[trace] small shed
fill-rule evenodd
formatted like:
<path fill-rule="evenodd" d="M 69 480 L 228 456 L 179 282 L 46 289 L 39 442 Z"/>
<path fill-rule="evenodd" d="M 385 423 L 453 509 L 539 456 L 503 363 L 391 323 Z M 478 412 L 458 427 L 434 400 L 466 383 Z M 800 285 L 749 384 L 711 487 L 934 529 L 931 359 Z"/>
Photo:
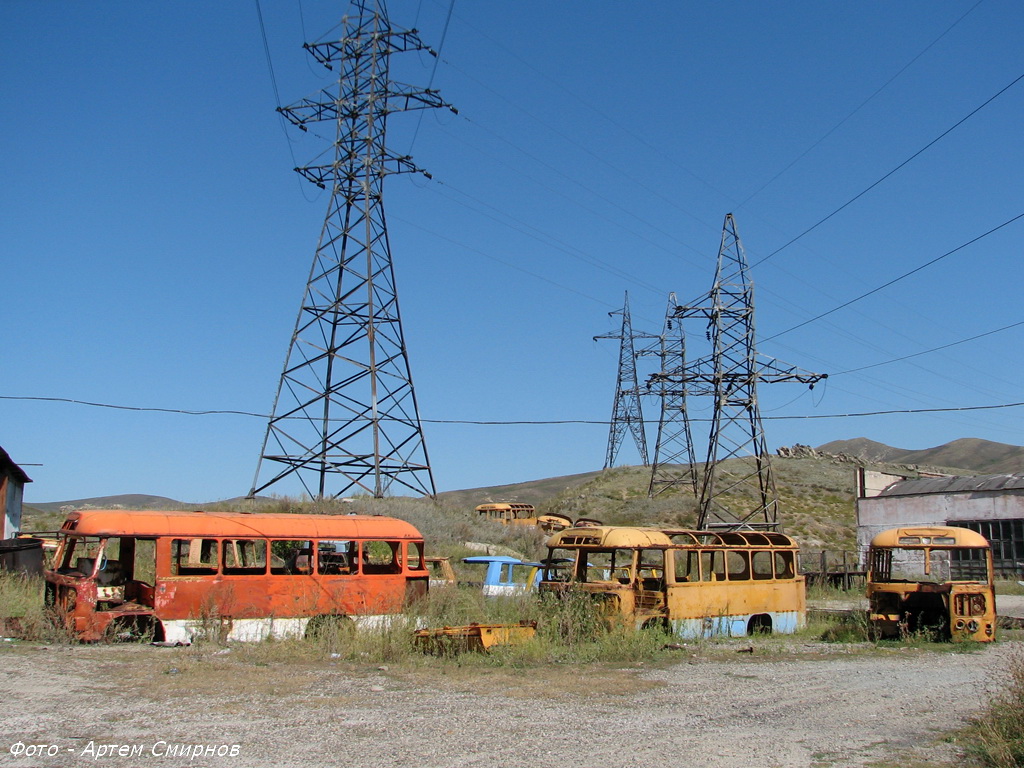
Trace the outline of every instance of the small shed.
<path fill-rule="evenodd" d="M 3 513 L 3 524 L 0 539 L 7 539 L 12 538 L 20 532 L 22 512 L 22 505 L 24 485 L 32 481 L 22 469 L 12 461 L 10 457 L 4 449 L 0 446 L 0 503 Z"/>
<path fill-rule="evenodd" d="M 863 552 L 874 535 L 888 528 L 913 525 L 951 525 L 977 531 L 987 538 L 992 545 L 996 570 L 1003 575 L 1018 578 L 1024 571 L 1024 473 L 970 476 L 942 476 L 909 478 L 862 471 L 858 480 L 857 521 L 858 549 Z"/>

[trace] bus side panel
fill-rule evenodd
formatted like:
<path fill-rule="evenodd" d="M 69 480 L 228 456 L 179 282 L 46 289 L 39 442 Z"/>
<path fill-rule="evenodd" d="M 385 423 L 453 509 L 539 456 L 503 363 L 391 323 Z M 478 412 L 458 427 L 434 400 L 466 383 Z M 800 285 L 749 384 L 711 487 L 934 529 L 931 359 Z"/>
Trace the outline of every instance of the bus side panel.
<path fill-rule="evenodd" d="M 300 615 L 296 612 L 282 610 L 286 601 L 274 599 L 276 579 L 261 577 L 224 577 L 219 575 L 197 576 L 168 577 L 157 579 L 154 612 L 160 620 L 196 619 L 228 617 L 246 618 L 282 615 Z M 302 590 L 293 590 L 297 601 Z"/>
<path fill-rule="evenodd" d="M 162 619 L 195 619 L 207 617 L 258 618 L 262 617 L 283 618 L 322 615 L 381 615 L 402 612 L 405 596 L 406 578 L 403 574 L 356 576 L 277 575 L 263 576 L 202 576 L 168 577 L 159 580 L 156 589 L 156 615 Z"/>
<path fill-rule="evenodd" d="M 318 592 L 314 614 L 336 614 L 350 616 L 379 616 L 403 612 L 406 592 L 406 575 L 400 574 L 383 574 L 363 575 L 359 577 L 337 576 L 318 577 L 317 582 Z"/>
<path fill-rule="evenodd" d="M 772 632 L 791 633 L 804 625 L 806 613 L 805 588 L 802 578 L 790 580 L 692 582 L 668 586 L 668 619 L 675 632 L 683 637 L 709 637 L 715 635 L 743 636 L 747 634 L 749 620 L 754 616 L 766 615 L 771 618 Z"/>

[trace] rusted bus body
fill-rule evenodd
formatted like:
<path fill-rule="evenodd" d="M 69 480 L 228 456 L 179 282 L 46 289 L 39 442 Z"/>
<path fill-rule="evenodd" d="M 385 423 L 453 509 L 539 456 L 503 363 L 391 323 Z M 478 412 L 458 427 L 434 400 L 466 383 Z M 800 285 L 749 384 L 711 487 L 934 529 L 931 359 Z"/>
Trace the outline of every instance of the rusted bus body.
<path fill-rule="evenodd" d="M 546 531 L 551 532 L 571 526 L 572 522 L 570 518 L 555 514 L 537 515 L 535 507 L 531 504 L 510 502 L 484 503 L 476 507 L 476 512 L 492 521 L 508 525 L 517 525 L 536 526 Z"/>
<path fill-rule="evenodd" d="M 806 610 L 805 579 L 796 573 L 797 544 L 790 538 L 779 533 L 743 532 L 714 532 L 597 526 L 564 530 L 552 536 L 540 592 L 558 592 L 573 588 L 591 594 L 603 602 L 608 613 L 634 623 L 636 627 L 662 626 L 681 638 L 690 639 L 720 635 L 739 636 L 760 632 L 792 633 L 805 624 Z"/>
<path fill-rule="evenodd" d="M 475 508 L 477 513 L 493 521 L 505 524 L 515 524 L 536 525 L 536 510 L 533 505 L 524 503 L 503 502 L 487 503 L 479 505 Z"/>
<path fill-rule="evenodd" d="M 997 623 L 992 550 L 988 540 L 977 532 L 962 528 L 945 526 L 895 528 L 881 532 L 872 539 L 868 553 L 867 594 L 869 605 L 869 627 L 877 636 L 892 638 L 921 631 L 938 633 L 939 637 L 957 642 L 964 641 L 990 642 L 995 639 Z"/>
<path fill-rule="evenodd" d="M 429 575 L 425 563 L 423 538 L 413 526 L 403 521 L 379 516 L 96 510 L 70 513 L 62 527 L 54 568 L 45 572 L 47 601 L 64 617 L 69 630 L 82 640 L 93 641 L 114 635 L 150 634 L 156 639 L 172 642 L 191 642 L 199 634 L 212 634 L 231 640 L 257 640 L 269 637 L 301 636 L 314 617 L 346 617 L 361 625 L 381 623 L 402 612 L 408 601 L 427 593 Z"/>
<path fill-rule="evenodd" d="M 507 502 L 482 504 L 476 507 L 477 513 L 484 516 L 493 521 L 508 525 L 524 525 L 535 526 L 546 533 L 554 533 L 572 527 L 589 527 L 603 525 L 600 521 L 587 518 L 580 518 L 575 521 L 569 516 L 558 513 L 546 513 L 538 515 L 533 504 Z"/>

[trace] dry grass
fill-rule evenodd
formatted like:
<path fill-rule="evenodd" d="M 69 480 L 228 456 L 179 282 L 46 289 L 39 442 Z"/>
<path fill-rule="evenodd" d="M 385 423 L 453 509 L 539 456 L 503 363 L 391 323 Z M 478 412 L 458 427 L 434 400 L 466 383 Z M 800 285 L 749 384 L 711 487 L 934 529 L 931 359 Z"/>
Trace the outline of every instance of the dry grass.
<path fill-rule="evenodd" d="M 1002 682 L 1001 691 L 994 696 L 987 709 L 963 735 L 964 748 L 968 755 L 975 760 L 977 765 L 989 768 L 1018 768 L 1024 764 L 1024 655 L 1019 654 L 1011 660 L 1008 671 L 1008 679 Z"/>
<path fill-rule="evenodd" d="M 24 638 L 51 643 L 72 641 L 70 635 L 54 621 L 50 611 L 44 604 L 44 581 L 42 577 L 15 572 L 0 571 L 0 635 Z"/>

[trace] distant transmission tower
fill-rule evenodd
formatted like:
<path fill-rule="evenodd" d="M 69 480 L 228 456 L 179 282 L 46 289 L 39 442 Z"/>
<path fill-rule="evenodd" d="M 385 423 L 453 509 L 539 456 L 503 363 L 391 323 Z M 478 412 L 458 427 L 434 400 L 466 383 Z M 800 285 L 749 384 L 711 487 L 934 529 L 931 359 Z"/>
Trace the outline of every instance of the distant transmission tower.
<path fill-rule="evenodd" d="M 759 363 L 755 345 L 753 282 L 749 279 L 746 258 L 732 214 L 726 214 L 715 279 L 707 306 L 678 306 L 676 318 L 702 317 L 707 320 L 712 354 L 680 372 L 662 372 L 666 378 L 684 385 L 692 384 L 715 399 L 705 466 L 700 487 L 698 528 L 778 529 L 778 496 L 759 410 L 756 390 L 758 382 L 774 383 L 792 381 L 812 385 L 826 376 L 785 365 L 770 357 Z"/>
<path fill-rule="evenodd" d="M 668 305 L 662 334 L 659 338 L 659 348 L 656 353 L 660 359 L 660 373 L 651 377 L 648 384 L 650 392 L 659 396 L 661 407 L 656 445 L 648 496 L 653 497 L 674 488 L 686 487 L 695 497 L 699 496 L 695 454 L 687 406 L 687 395 L 691 385 L 683 382 L 682 377 L 686 367 L 685 338 L 682 319 L 675 317 L 678 303 L 675 292 L 669 294 Z"/>
<path fill-rule="evenodd" d="M 303 45 L 311 56 L 329 69 L 340 68 L 336 92 L 326 90 L 278 111 L 304 131 L 308 122 L 333 121 L 337 129 L 330 162 L 294 169 L 322 189 L 330 189 L 331 197 L 278 388 L 250 497 L 287 478 L 297 478 L 307 494 L 314 498 L 337 497 L 358 491 L 382 498 L 396 485 L 407 491 L 433 496 L 435 488 L 421 427 L 402 328 L 382 197 L 383 178 L 392 173 L 420 172 L 409 156 L 392 153 L 384 143 L 389 113 L 423 108 L 450 108 L 435 91 L 396 84 L 389 79 L 389 57 L 394 53 L 429 50 L 414 32 L 392 29 L 383 0 L 355 0 L 353 14 L 344 17 L 341 39 Z"/>
<path fill-rule="evenodd" d="M 613 467 L 616 457 L 627 430 L 631 432 L 644 467 L 649 465 L 645 431 L 636 368 L 635 338 L 658 338 L 647 333 L 635 333 L 632 328 L 628 295 L 626 291 L 623 309 L 610 312 L 609 316 L 622 315 L 621 329 L 616 333 L 609 332 L 592 338 L 596 339 L 616 339 L 620 341 L 619 361 L 608 444 L 604 469 Z"/>

